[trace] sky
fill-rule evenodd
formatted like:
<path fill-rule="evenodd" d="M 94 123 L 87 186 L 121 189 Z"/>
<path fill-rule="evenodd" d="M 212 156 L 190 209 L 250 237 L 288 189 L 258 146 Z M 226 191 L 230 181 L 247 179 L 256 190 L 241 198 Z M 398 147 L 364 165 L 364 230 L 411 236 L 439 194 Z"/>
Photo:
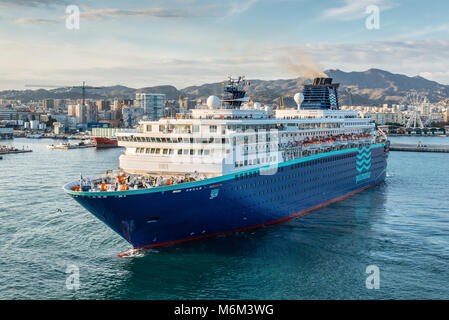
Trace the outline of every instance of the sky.
<path fill-rule="evenodd" d="M 229 75 L 244 75 L 250 79 L 288 79 L 318 74 L 324 70 L 362 71 L 377 68 L 410 76 L 419 76 L 449 85 L 449 1 L 445 0 L 225 0 L 131 0 L 125 1 L 107 0 L 0 0 L 0 89 L 23 89 L 32 84 L 61 86 L 78 85 L 84 80 L 90 85 L 123 85 L 136 88 L 170 84 L 180 89 L 188 86 L 222 81 Z M 65 13 L 69 5 L 76 5 L 80 9 L 79 29 L 67 28 L 67 20 L 74 21 Z M 378 21 L 375 10 L 379 10 Z"/>

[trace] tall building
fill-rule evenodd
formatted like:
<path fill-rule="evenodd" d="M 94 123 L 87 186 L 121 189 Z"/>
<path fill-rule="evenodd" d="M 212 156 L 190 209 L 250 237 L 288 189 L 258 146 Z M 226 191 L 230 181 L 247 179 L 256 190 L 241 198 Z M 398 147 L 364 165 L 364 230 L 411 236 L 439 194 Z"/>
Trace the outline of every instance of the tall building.
<path fill-rule="evenodd" d="M 97 105 L 92 103 L 88 103 L 86 106 L 86 113 L 87 111 L 86 118 L 87 122 L 97 122 L 98 120 L 98 109 Z"/>
<path fill-rule="evenodd" d="M 160 119 L 165 114 L 166 94 L 140 93 L 136 93 L 136 100 L 135 107 L 139 108 L 143 108 L 145 116 L 147 114 L 149 121 L 156 121 Z"/>
<path fill-rule="evenodd" d="M 67 114 L 70 116 L 76 116 L 76 110 L 77 106 L 72 104 L 70 104 L 69 106 L 68 104 L 67 110 Z"/>
<path fill-rule="evenodd" d="M 81 104 L 77 104 L 75 110 L 75 116 L 77 119 L 79 124 L 80 123 L 86 123 L 86 107 Z"/>
<path fill-rule="evenodd" d="M 98 111 L 105 111 L 110 110 L 110 102 L 106 100 L 102 99 L 101 100 L 97 100 L 95 104 L 96 104 Z"/>
<path fill-rule="evenodd" d="M 55 103 L 54 99 L 44 99 L 43 102 L 43 108 L 46 109 L 50 109 L 54 108 Z"/>

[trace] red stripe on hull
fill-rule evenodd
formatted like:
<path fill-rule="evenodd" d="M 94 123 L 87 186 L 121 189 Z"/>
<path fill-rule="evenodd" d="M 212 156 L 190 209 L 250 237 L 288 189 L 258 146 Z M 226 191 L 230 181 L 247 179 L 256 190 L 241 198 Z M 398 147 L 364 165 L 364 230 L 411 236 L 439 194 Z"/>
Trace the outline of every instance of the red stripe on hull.
<path fill-rule="evenodd" d="M 341 200 L 345 198 L 363 191 L 367 189 L 375 186 L 381 183 L 382 181 L 362 188 L 344 195 L 333 199 L 318 205 L 312 207 L 284 218 L 261 224 L 253 226 L 222 232 L 206 235 L 189 238 L 171 241 L 156 244 L 137 247 L 134 247 L 134 249 L 141 249 L 158 247 L 178 243 L 207 238 L 225 234 L 245 231 L 254 229 L 275 224 L 290 220 L 297 217 L 302 216 L 312 211 L 326 206 L 330 204 Z M 119 258 L 127 255 L 127 251 L 122 253 L 118 254 Z"/>

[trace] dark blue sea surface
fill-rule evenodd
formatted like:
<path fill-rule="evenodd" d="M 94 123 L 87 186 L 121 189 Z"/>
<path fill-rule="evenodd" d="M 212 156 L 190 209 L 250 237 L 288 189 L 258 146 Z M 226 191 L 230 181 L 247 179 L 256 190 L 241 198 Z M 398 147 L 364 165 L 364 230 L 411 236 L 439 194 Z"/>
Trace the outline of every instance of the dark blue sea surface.
<path fill-rule="evenodd" d="M 149 251 L 142 255 L 128 258 L 117 258 L 117 254 L 130 248 L 127 243 L 63 192 L 62 185 L 78 178 L 80 173 L 87 176 L 102 173 L 108 169 L 117 168 L 121 149 L 100 150 L 90 149 L 68 150 L 48 150 L 45 146 L 56 142 L 51 140 L 14 139 L 0 144 L 13 144 L 17 147 L 28 146 L 35 152 L 24 154 L 4 155 L 0 167 L 0 299 L 449 299 L 449 154 L 390 152 L 387 179 L 382 184 L 296 219 L 284 223 L 247 232 L 196 241 Z M 67 268 L 70 264 L 79 267 L 80 285 L 79 290 L 70 290 L 66 288 Z M 366 289 L 366 268 L 373 265 L 380 269 L 380 289 Z M 392 137 L 395 142 L 449 144 L 449 138 L 410 138 Z"/>

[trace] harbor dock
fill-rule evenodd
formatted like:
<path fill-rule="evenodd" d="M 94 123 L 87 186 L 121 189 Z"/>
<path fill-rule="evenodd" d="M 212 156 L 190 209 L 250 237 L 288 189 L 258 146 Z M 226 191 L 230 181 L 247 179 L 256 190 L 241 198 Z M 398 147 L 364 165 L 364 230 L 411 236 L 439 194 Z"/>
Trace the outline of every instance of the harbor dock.
<path fill-rule="evenodd" d="M 393 151 L 417 152 L 434 152 L 449 153 L 449 145 L 429 144 L 420 144 L 422 143 L 414 144 L 408 144 L 392 143 L 390 146 L 390 150 Z"/>
<path fill-rule="evenodd" d="M 32 150 L 26 149 L 21 149 L 11 148 L 1 147 L 0 145 L 0 155 L 11 154 L 25 153 L 32 152 Z"/>

